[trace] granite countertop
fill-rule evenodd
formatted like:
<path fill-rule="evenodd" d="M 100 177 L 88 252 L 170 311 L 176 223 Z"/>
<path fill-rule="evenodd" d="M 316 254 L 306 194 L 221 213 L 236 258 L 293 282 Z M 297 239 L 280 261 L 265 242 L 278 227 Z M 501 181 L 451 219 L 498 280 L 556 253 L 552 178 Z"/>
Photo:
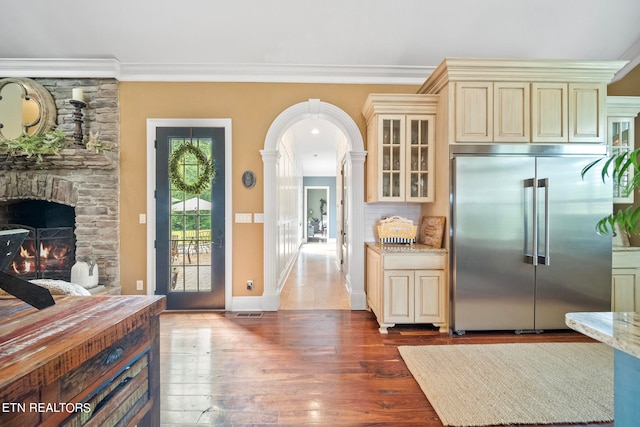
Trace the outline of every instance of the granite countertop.
<path fill-rule="evenodd" d="M 625 252 L 630 251 L 628 252 L 640 251 L 640 247 L 634 246 L 613 246 L 612 249 L 615 253 L 615 251 Z"/>
<path fill-rule="evenodd" d="M 407 245 L 401 244 L 382 244 L 378 242 L 366 242 L 367 246 L 371 248 L 378 253 L 382 254 L 391 253 L 426 253 L 443 254 L 447 253 L 447 250 L 443 248 L 436 248 L 422 244 Z"/>
<path fill-rule="evenodd" d="M 567 326 L 592 338 L 640 359 L 640 314 L 633 312 L 581 312 L 579 313 L 566 313 L 565 320 Z"/>

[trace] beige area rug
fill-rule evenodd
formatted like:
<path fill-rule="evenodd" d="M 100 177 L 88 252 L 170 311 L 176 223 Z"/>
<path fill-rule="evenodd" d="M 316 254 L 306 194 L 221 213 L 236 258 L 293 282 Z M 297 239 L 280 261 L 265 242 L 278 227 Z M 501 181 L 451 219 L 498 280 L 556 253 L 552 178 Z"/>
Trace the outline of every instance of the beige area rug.
<path fill-rule="evenodd" d="M 545 424 L 613 421 L 613 351 L 611 347 L 598 343 L 532 343 L 528 344 L 516 344 L 404 346 L 398 348 L 406 364 L 445 426 L 479 426 L 509 424 Z"/>

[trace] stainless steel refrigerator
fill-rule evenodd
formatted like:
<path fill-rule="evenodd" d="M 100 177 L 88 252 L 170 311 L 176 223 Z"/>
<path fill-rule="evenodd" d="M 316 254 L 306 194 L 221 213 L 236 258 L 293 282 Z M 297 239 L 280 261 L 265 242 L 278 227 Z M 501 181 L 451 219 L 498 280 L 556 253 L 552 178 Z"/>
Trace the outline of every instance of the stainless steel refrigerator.
<path fill-rule="evenodd" d="M 605 153 L 604 146 L 566 145 L 508 145 L 456 146 L 451 148 L 452 176 L 451 270 L 452 292 L 451 324 L 453 332 L 462 333 L 473 330 L 499 330 L 532 331 L 566 328 L 564 317 L 566 312 L 587 311 L 610 311 L 611 297 L 611 236 L 598 235 L 595 228 L 597 221 L 612 211 L 612 184 L 604 184 L 598 172 L 593 170 L 582 179 L 580 172 L 585 165 Z"/>

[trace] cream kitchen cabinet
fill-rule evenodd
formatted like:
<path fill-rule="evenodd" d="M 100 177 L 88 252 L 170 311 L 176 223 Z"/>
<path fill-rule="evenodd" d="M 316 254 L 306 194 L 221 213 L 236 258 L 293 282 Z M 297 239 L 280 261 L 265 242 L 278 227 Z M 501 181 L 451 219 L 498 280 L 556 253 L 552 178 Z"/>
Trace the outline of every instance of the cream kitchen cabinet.
<path fill-rule="evenodd" d="M 418 94 L 440 94 L 440 108 L 438 112 L 438 143 L 444 140 L 447 144 L 466 143 L 605 143 L 606 129 L 606 86 L 617 71 L 626 64 L 622 61 L 584 61 L 560 60 L 455 58 L 445 58 L 418 90 Z"/>
<path fill-rule="evenodd" d="M 602 83 L 532 83 L 532 143 L 557 143 L 561 142 L 578 143 L 604 143 L 606 110 L 605 106 L 606 92 L 606 85 Z"/>
<path fill-rule="evenodd" d="M 604 142 L 605 128 L 605 108 L 604 104 L 606 89 L 605 84 L 577 83 L 482 82 L 457 82 L 456 87 L 455 107 L 456 127 L 456 142 L 515 143 L 599 143 Z"/>
<path fill-rule="evenodd" d="M 448 302 L 448 288 L 446 280 L 446 251 L 442 249 L 435 249 L 422 245 L 411 247 L 389 245 L 367 244 L 367 298 L 368 306 L 374 313 L 380 326 L 380 333 L 387 333 L 387 329 L 398 324 L 432 324 L 439 327 L 441 332 L 448 332 L 447 306 Z"/>
<path fill-rule="evenodd" d="M 555 143 L 568 141 L 569 130 L 568 121 L 568 85 L 565 83 L 533 83 L 531 87 L 532 89 L 531 107 L 532 127 L 532 142 L 537 143 Z"/>
<path fill-rule="evenodd" d="M 640 97 L 615 96 L 607 97 L 607 139 L 609 146 L 610 154 L 618 154 L 635 149 L 635 119 L 640 112 Z M 627 170 L 624 175 L 619 185 L 614 181 L 613 198 L 614 203 L 634 203 L 634 192 L 627 193 L 626 186 L 633 178 L 634 170 Z"/>
<path fill-rule="evenodd" d="M 515 82 L 460 82 L 456 86 L 456 141 L 461 142 L 530 142 L 530 84 Z"/>
<path fill-rule="evenodd" d="M 568 83 L 569 102 L 568 109 L 569 129 L 568 142 L 579 143 L 605 143 L 606 111 L 606 84 L 602 83 Z"/>
<path fill-rule="evenodd" d="M 372 94 L 368 98 L 363 109 L 363 114 L 367 121 L 367 202 L 413 202 L 420 203 L 433 201 L 434 171 L 433 153 L 435 140 L 435 110 L 438 97 L 420 95 Z"/>
<path fill-rule="evenodd" d="M 638 311 L 640 308 L 640 248 L 636 247 L 626 247 L 618 248 L 614 247 L 612 258 L 612 311 Z"/>

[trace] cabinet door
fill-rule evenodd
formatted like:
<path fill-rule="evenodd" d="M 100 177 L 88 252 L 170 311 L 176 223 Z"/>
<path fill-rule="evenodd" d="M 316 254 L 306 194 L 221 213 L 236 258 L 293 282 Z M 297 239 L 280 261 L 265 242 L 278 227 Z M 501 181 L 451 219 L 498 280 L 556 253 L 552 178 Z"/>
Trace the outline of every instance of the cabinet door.
<path fill-rule="evenodd" d="M 446 297 L 445 293 L 444 270 L 420 270 L 415 272 L 415 312 L 414 319 L 415 323 L 436 323 L 444 321 L 445 311 L 445 303 Z"/>
<path fill-rule="evenodd" d="M 455 126 L 456 132 L 456 141 L 461 142 L 493 142 L 493 84 L 490 82 L 458 82 L 456 85 L 456 104 L 455 108 L 456 120 Z"/>
<path fill-rule="evenodd" d="M 531 114 L 532 120 L 532 142 L 537 143 L 549 143 L 568 142 L 568 85 L 565 83 L 532 83 L 532 110 Z"/>
<path fill-rule="evenodd" d="M 638 269 L 613 269 L 612 273 L 612 311 L 625 312 L 631 312 L 636 311 L 637 308 L 640 308 L 637 303 L 638 297 Z"/>
<path fill-rule="evenodd" d="M 366 288 L 367 298 L 367 302 L 370 308 L 376 315 L 380 315 L 380 302 L 382 297 L 380 280 L 381 274 L 381 256 L 370 248 L 367 248 L 366 269 L 367 274 L 366 278 L 367 290 Z"/>
<path fill-rule="evenodd" d="M 493 138 L 494 142 L 530 142 L 530 85 L 527 83 L 500 83 L 496 82 L 494 85 L 494 136 Z"/>
<path fill-rule="evenodd" d="M 634 150 L 634 119 L 627 117 L 608 117 L 608 129 L 607 136 L 610 152 L 613 156 Z M 622 177 L 619 185 L 617 181 L 613 181 L 613 203 L 634 203 L 634 192 L 627 193 L 626 189 L 633 177 L 634 170 L 628 169 Z"/>
<path fill-rule="evenodd" d="M 434 167 L 433 152 L 435 133 L 435 123 L 434 116 L 406 116 L 406 132 L 407 138 L 405 147 L 406 151 L 406 166 L 408 170 L 405 175 L 407 180 L 406 184 L 406 201 L 411 202 L 432 202 L 434 199 L 433 195 Z"/>
<path fill-rule="evenodd" d="M 384 323 L 413 323 L 414 319 L 414 270 L 384 270 L 384 309 Z"/>
<path fill-rule="evenodd" d="M 404 145 L 405 133 L 405 116 L 387 115 L 389 116 L 381 115 L 378 120 L 378 141 L 379 153 L 378 166 L 379 176 L 378 201 L 403 201 L 405 196 L 405 179 L 404 175 L 405 167 Z"/>
<path fill-rule="evenodd" d="M 569 91 L 569 142 L 586 143 L 604 143 L 605 122 L 604 117 L 606 109 L 606 86 L 602 84 L 588 83 L 571 83 L 568 85 Z"/>

